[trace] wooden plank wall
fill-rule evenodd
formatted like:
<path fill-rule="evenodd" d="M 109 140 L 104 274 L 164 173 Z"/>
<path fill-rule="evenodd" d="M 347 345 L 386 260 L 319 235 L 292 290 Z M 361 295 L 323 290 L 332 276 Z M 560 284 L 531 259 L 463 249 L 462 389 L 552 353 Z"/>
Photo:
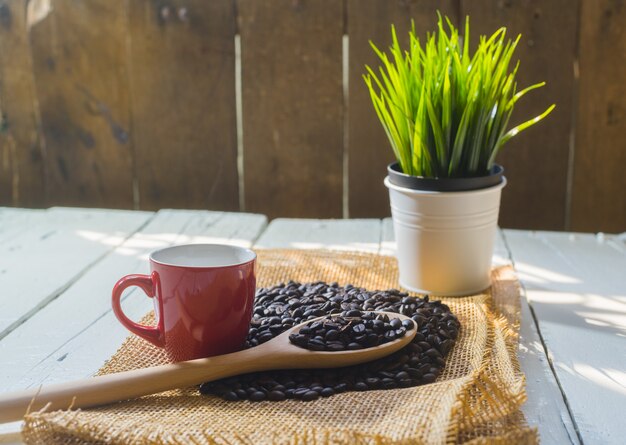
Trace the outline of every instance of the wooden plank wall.
<path fill-rule="evenodd" d="M 238 210 L 238 189 L 235 90 L 235 15 L 232 0 L 173 0 L 169 1 L 131 1 L 129 13 L 130 48 L 129 52 L 133 118 L 132 140 L 136 157 L 137 197 L 141 209 L 175 208 L 204 208 L 226 210 Z"/>
<path fill-rule="evenodd" d="M 61 205 L 80 206 L 88 202 L 95 207 L 132 207 L 132 153 L 129 142 L 129 128 L 130 122 L 128 81 L 125 70 L 126 13 L 110 0 L 90 0 L 86 2 L 50 1 L 48 10 L 39 10 L 36 18 L 33 11 L 28 11 L 33 22 L 27 24 L 33 62 L 33 73 L 41 124 L 40 130 L 45 144 L 46 193 L 50 201 Z M 29 2 L 33 6 L 47 2 Z"/>
<path fill-rule="evenodd" d="M 324 217 L 342 217 L 343 127 L 342 59 L 343 7 L 342 1 L 280 0 L 265 1 L 253 0 L 238 0 L 241 41 L 245 210 L 275 216 Z"/>
<path fill-rule="evenodd" d="M 33 74 L 32 58 L 29 46 L 26 18 L 26 10 L 27 0 L 0 0 L 0 163 L 0 203 L 7 205 L 34 207 L 46 206 L 44 155 L 43 143 L 40 131 L 38 111 Z"/>
<path fill-rule="evenodd" d="M 620 232 L 626 230 L 626 175 L 623 170 L 626 165 L 626 92 L 626 7 L 625 2 L 611 0 L 582 1 L 578 62 L 577 69 L 579 76 L 578 103 L 576 121 L 576 146 L 573 162 L 573 181 L 571 195 L 571 229 L 579 231 L 595 231 Z"/>
<path fill-rule="evenodd" d="M 403 38 L 413 19 L 420 34 L 435 28 L 437 7 L 459 25 L 468 13 L 472 18 L 473 37 L 506 25 L 510 35 L 524 35 L 516 55 L 521 59 L 520 86 L 546 79 L 548 87 L 527 96 L 516 111 L 514 121 L 538 113 L 554 101 L 558 108 L 545 122 L 512 140 L 500 154 L 510 183 L 504 191 L 500 223 L 515 228 L 620 232 L 626 230 L 626 139 L 622 138 L 626 128 L 626 55 L 625 8 L 613 0 L 442 0 L 132 0 L 126 1 L 0 0 L 0 205 L 43 207 L 54 205 L 155 209 L 163 207 L 255 211 L 274 217 L 380 217 L 389 215 L 387 192 L 381 182 L 392 153 L 371 106 L 361 77 L 365 64 L 376 64 L 368 39 L 385 48 L 390 39 L 389 26 L 394 22 Z M 241 89 L 237 94 L 236 63 L 240 63 Z M 241 44 L 241 59 L 236 60 L 236 35 Z M 237 133 L 239 102 L 241 135 Z"/>

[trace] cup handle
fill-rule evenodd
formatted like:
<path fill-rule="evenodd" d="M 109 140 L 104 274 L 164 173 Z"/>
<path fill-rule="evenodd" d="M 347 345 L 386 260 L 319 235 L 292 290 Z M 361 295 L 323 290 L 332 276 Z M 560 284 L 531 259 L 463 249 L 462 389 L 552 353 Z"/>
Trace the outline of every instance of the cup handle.
<path fill-rule="evenodd" d="M 139 324 L 129 319 L 123 312 L 121 305 L 121 296 L 123 291 L 130 286 L 136 286 L 142 289 L 148 297 L 153 298 L 155 295 L 156 281 L 157 277 L 154 271 L 152 276 L 139 274 L 128 275 L 122 278 L 114 285 L 112 293 L 112 305 L 114 313 L 120 322 L 131 332 L 143 338 L 153 344 L 159 347 L 165 347 L 165 342 L 163 332 L 158 328 L 159 323 L 157 321 L 157 326 L 148 326 Z"/>

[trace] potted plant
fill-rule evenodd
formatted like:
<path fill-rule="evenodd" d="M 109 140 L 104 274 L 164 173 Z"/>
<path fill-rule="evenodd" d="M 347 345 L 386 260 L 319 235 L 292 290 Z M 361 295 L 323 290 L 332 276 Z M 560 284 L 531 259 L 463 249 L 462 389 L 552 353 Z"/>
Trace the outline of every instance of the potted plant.
<path fill-rule="evenodd" d="M 416 35 L 414 23 L 409 34 L 409 48 L 402 51 L 393 25 L 389 55 L 370 43 L 382 63 L 377 73 L 366 65 L 365 82 L 369 90 L 374 107 L 398 161 L 388 166 L 388 175 L 383 183 L 389 188 L 391 209 L 398 248 L 397 253 L 401 286 L 414 291 L 442 295 L 464 295 L 483 290 L 490 285 L 491 260 L 497 227 L 501 190 L 506 184 L 502 167 L 495 162 L 498 152 L 508 140 L 545 117 L 553 110 L 554 104 L 541 114 L 507 131 L 507 127 L 516 102 L 528 92 L 546 84 L 538 83 L 517 92 L 515 79 L 520 62 L 512 66 L 511 59 L 521 36 L 514 41 L 506 38 L 506 28 L 501 28 L 489 37 L 481 36 L 475 53 L 469 51 L 469 18 L 466 19 L 464 37 L 460 35 L 448 18 L 439 16 L 437 32 L 427 35 L 423 45 Z"/>

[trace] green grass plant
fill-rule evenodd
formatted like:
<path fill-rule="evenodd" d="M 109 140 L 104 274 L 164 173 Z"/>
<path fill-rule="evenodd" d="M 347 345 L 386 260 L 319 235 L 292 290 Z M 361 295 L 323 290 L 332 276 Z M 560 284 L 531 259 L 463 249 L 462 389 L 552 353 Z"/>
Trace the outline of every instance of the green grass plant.
<path fill-rule="evenodd" d="M 485 175 L 489 173 L 502 146 L 513 137 L 541 120 L 555 108 L 554 104 L 539 115 L 506 131 L 516 102 L 530 91 L 543 86 L 545 82 L 538 83 L 518 91 L 515 79 L 519 66 L 519 61 L 510 69 L 512 57 L 521 35 L 514 40 L 506 39 L 506 28 L 500 28 L 490 37 L 480 36 L 478 47 L 472 55 L 469 49 L 469 17 L 466 18 L 464 37 L 460 35 L 448 18 L 439 15 L 438 30 L 428 34 L 423 45 L 416 35 L 414 22 L 409 33 L 409 48 L 404 52 L 399 43 L 394 26 L 391 27 L 392 41 L 388 54 L 380 50 L 370 41 L 371 46 L 382 62 L 377 73 L 367 65 L 364 80 L 369 90 L 374 108 L 380 120 L 403 172 L 410 175 L 428 177 L 468 177 Z"/>

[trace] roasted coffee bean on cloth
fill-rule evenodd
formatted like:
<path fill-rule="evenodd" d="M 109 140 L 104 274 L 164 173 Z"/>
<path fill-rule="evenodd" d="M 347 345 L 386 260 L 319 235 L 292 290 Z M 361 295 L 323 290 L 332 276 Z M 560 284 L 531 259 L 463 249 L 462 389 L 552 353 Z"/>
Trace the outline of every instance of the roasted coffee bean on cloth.
<path fill-rule="evenodd" d="M 404 321 L 397 318 L 392 319 L 386 314 L 378 314 L 374 312 L 366 312 L 352 310 L 342 312 L 337 316 L 320 319 L 308 323 L 296 333 L 292 333 L 289 337 L 290 342 L 300 347 L 315 351 L 337 351 L 358 350 L 378 346 L 403 337 L 408 330 L 412 330 L 415 326 L 414 321 L 405 319 Z"/>
<path fill-rule="evenodd" d="M 348 316 L 360 316 L 362 311 L 382 311 L 399 313 L 409 317 L 416 323 L 417 333 L 412 342 L 399 351 L 376 361 L 344 368 L 309 370 L 287 370 L 253 373 L 200 384 L 200 393 L 219 396 L 226 400 L 277 401 L 292 399 L 309 401 L 347 391 L 362 391 L 415 386 L 434 382 L 445 365 L 445 357 L 455 344 L 460 324 L 447 306 L 439 301 L 430 301 L 428 296 L 422 298 L 414 297 L 395 289 L 380 291 L 369 291 L 349 284 L 343 287 L 335 283 L 316 282 L 303 284 L 291 281 L 268 288 L 259 288 L 256 295 L 254 313 L 249 334 L 244 347 L 249 348 L 266 342 L 295 325 L 324 315 L 344 313 Z"/>

